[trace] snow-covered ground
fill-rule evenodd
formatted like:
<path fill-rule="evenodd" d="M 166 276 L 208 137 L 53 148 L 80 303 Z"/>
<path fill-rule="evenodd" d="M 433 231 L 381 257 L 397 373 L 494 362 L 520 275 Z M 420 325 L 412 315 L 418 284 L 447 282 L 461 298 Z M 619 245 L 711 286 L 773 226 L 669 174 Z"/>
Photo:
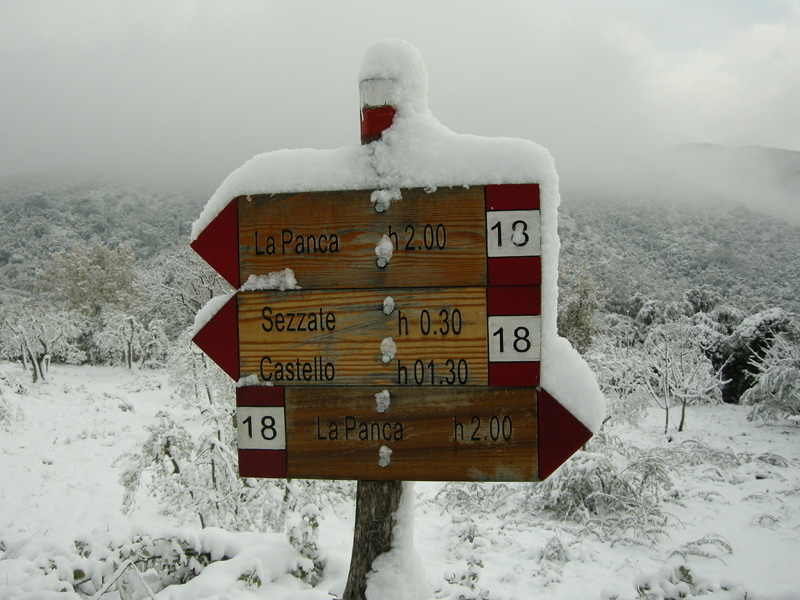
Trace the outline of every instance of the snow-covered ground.
<path fill-rule="evenodd" d="M 524 509 L 525 486 L 417 483 L 414 522 L 415 547 L 422 559 L 430 588 L 438 598 L 545 599 L 623 599 L 648 598 L 781 599 L 800 598 L 800 426 L 748 422 L 746 408 L 735 406 L 689 407 L 687 431 L 663 437 L 663 413 L 652 411 L 639 428 L 612 430 L 622 445 L 656 449 L 650 456 L 663 455 L 674 487 L 664 492 L 665 534 L 653 544 L 633 544 L 611 537 L 603 539 L 573 521 L 552 519 Z M 18 364 L 0 363 L 1 406 L 8 414 L 0 424 L 0 598 L 92 598 L 110 579 L 120 564 L 110 558 L 141 550 L 142 545 L 173 544 L 173 562 L 154 562 L 141 578 L 129 567 L 123 572 L 127 593 L 113 587 L 103 598 L 147 598 L 145 582 L 159 599 L 244 598 L 330 599 L 343 592 L 349 560 L 354 507 L 351 499 L 322 508 L 319 544 L 328 561 L 321 580 L 314 588 L 291 575 L 299 556 L 284 533 L 232 533 L 190 525 L 177 526 L 159 513 L 155 499 L 139 496 L 136 508 L 129 516 L 122 510 L 121 457 L 140 448 L 161 409 L 190 420 L 197 411 L 187 411 L 171 394 L 169 379 L 164 371 L 127 371 L 121 368 L 52 366 L 48 382 L 32 385 Z M 186 583 L 162 588 L 165 575 L 192 564 L 200 574 Z M 207 554 L 192 561 L 191 548 Z"/>

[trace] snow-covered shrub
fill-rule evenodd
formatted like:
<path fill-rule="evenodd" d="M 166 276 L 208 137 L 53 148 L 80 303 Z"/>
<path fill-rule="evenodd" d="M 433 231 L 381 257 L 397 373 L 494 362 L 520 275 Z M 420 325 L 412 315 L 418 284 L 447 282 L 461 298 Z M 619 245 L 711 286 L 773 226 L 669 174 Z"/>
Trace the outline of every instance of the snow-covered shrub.
<path fill-rule="evenodd" d="M 628 342 L 625 330 L 615 327 L 606 335 L 600 336 L 585 357 L 595 374 L 601 389 L 607 401 L 607 421 L 637 425 L 643 416 L 650 402 L 650 398 L 646 390 L 645 373 L 642 367 L 643 363 L 642 351 L 640 347 Z"/>
<path fill-rule="evenodd" d="M 531 509 L 546 511 L 556 518 L 572 521 L 582 526 L 584 532 L 593 533 L 603 540 L 627 544 L 653 544 L 667 532 L 668 516 L 662 509 L 662 494 L 672 487 L 669 463 L 660 453 L 628 447 L 625 468 L 618 468 L 609 448 L 600 441 L 589 446 L 598 451 L 579 451 L 550 477 L 535 488 L 531 503 Z"/>
<path fill-rule="evenodd" d="M 560 262 L 559 267 L 559 294 L 558 299 L 557 322 L 558 333 L 570 341 L 575 348 L 582 354 L 588 350 L 594 338 L 600 330 L 600 325 L 597 313 L 603 304 L 601 291 L 591 274 L 587 265 L 583 265 L 576 277 L 564 262 Z"/>
<path fill-rule="evenodd" d="M 437 493 L 433 500 L 441 509 L 443 513 L 457 511 L 472 514 L 504 512 L 510 497 L 518 493 L 519 487 L 501 483 L 471 482 L 446 482 Z"/>
<path fill-rule="evenodd" d="M 303 507 L 312 504 L 320 510 L 327 507 L 335 509 L 343 505 L 349 510 L 356 497 L 356 482 L 348 480 L 317 480 L 289 479 L 280 483 L 285 486 L 283 503 L 286 511 L 300 511 Z"/>
<path fill-rule="evenodd" d="M 708 577 L 702 577 L 695 573 L 687 563 L 668 564 L 667 563 L 655 573 L 643 573 L 636 577 L 634 586 L 641 600 L 674 600 L 689 599 L 711 594 L 715 597 L 719 597 L 716 592 L 731 591 L 731 595 L 725 594 L 724 598 L 749 598 L 748 594 L 745 590 L 738 587 L 734 590 Z"/>
<path fill-rule="evenodd" d="M 282 530 L 283 523 L 280 491 L 274 482 L 263 483 L 238 477 L 237 458 L 229 440 L 221 439 L 226 432 L 208 428 L 199 436 L 190 436 L 186 429 L 162 412 L 156 425 L 149 428 L 149 436 L 137 455 L 127 455 L 121 478 L 125 488 L 124 507 L 129 512 L 134 511 L 136 495 L 143 481 L 148 494 L 158 499 L 161 512 L 174 517 L 178 523 L 198 522 L 203 527 L 215 526 L 234 531 L 250 530 L 265 531 Z"/>
<path fill-rule="evenodd" d="M 797 417 L 800 413 L 800 338 L 796 339 L 784 332 L 775 336 L 772 344 L 761 357 L 755 356 L 750 363 L 756 370 L 754 376 L 755 384 L 742 395 L 742 402 L 753 406 L 748 416 L 751 420 L 756 418 L 773 419 Z"/>
<path fill-rule="evenodd" d="M 720 369 L 725 383 L 722 389 L 723 401 L 730 403 L 739 403 L 743 394 L 755 384 L 755 377 L 758 372 L 758 367 L 779 334 L 785 334 L 795 341 L 800 335 L 800 328 L 793 315 L 779 308 L 772 308 L 747 317 L 738 324 L 729 336 L 725 337 L 714 349 L 712 357 L 716 368 Z"/>
<path fill-rule="evenodd" d="M 186 331 L 173 349 L 170 360 L 171 372 L 179 394 L 184 400 L 187 413 L 186 424 L 178 423 L 166 412 L 159 413 L 159 423 L 149 428 L 149 436 L 138 453 L 126 456 L 121 481 L 126 489 L 124 504 L 129 513 L 134 509 L 136 496 L 142 483 L 149 494 L 158 499 L 162 512 L 172 516 L 181 524 L 196 521 L 203 527 L 217 526 L 234 531 L 280 531 L 284 530 L 285 504 L 285 483 L 271 480 L 262 481 L 239 477 L 234 418 L 234 387 L 229 378 L 203 354 L 192 347 L 189 340 L 191 331 Z"/>
<path fill-rule="evenodd" d="M 717 534 L 709 534 L 699 539 L 688 542 L 670 552 L 670 557 L 679 556 L 685 561 L 691 556 L 697 556 L 710 559 L 720 559 L 719 555 L 721 551 L 726 554 L 733 554 L 733 549 L 730 543 L 724 538 Z"/>
<path fill-rule="evenodd" d="M 671 445 L 661 453 L 670 460 L 671 464 L 695 466 L 701 465 L 712 466 L 722 469 L 736 468 L 746 461 L 729 448 L 717 449 L 701 441 L 691 439 L 683 441 L 680 445 Z"/>
<path fill-rule="evenodd" d="M 26 392 L 25 387 L 15 376 L 5 373 L 0 373 L 0 426 L 20 417 L 22 413 L 19 407 L 15 406 L 14 402 L 12 398 L 16 395 L 22 395 Z"/>
<path fill-rule="evenodd" d="M 8 561 L 25 574 L 22 588 L 10 588 L 19 592 L 33 592 L 25 597 L 40 598 L 48 591 L 59 592 L 66 598 L 116 598 L 127 600 L 144 600 L 171 586 L 175 586 L 169 593 L 169 598 L 197 598 L 188 586 L 185 592 L 175 588 L 191 582 L 213 564 L 220 566 L 211 579 L 224 586 L 240 586 L 239 581 L 250 587 L 258 587 L 265 581 L 282 576 L 296 558 L 292 555 L 291 548 L 275 536 L 266 539 L 261 535 L 248 538 L 220 530 L 170 530 L 125 536 L 115 533 L 100 537 L 77 538 L 72 545 L 55 542 L 45 537 L 17 537 L 11 540 L 0 539 L 1 561 Z M 265 568 L 265 556 L 273 557 Z"/>
<path fill-rule="evenodd" d="M 448 555 L 460 561 L 464 561 L 463 569 L 446 572 L 443 578 L 448 585 L 436 590 L 435 597 L 459 600 L 488 600 L 490 596 L 488 591 L 480 586 L 480 577 L 484 566 L 481 556 L 490 543 L 488 538 L 493 537 L 486 530 L 480 519 L 476 520 L 472 515 L 481 514 L 467 508 L 454 506 L 451 523 L 447 529 L 448 538 L 452 541 L 448 545 Z"/>
<path fill-rule="evenodd" d="M 458 572 L 453 571 L 445 574 L 445 580 L 449 585 L 448 589 L 443 588 L 436 591 L 435 597 L 440 599 L 444 598 L 458 600 L 491 600 L 491 597 L 487 589 L 480 588 L 479 584 L 481 569 L 485 568 L 479 554 L 471 553 L 467 557 L 464 569 Z"/>
<path fill-rule="evenodd" d="M 287 533 L 290 543 L 299 553 L 301 557 L 297 562 L 298 563 L 292 574 L 313 586 L 317 584 L 321 579 L 326 562 L 325 556 L 318 547 L 320 513 L 318 509 L 314 504 L 308 504 L 292 519 L 287 520 Z"/>

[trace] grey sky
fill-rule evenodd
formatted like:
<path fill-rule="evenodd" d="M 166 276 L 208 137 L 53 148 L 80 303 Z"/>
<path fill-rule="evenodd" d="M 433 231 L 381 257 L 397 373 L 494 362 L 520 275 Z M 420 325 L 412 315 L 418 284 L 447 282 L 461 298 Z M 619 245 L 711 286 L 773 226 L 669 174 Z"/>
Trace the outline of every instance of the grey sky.
<path fill-rule="evenodd" d="M 332 147 L 358 144 L 358 71 L 364 51 L 377 38 L 400 37 L 415 45 L 424 55 L 430 79 L 431 111 L 447 126 L 459 132 L 529 138 L 551 149 L 562 177 L 623 176 L 632 163 L 651 150 L 686 142 L 761 145 L 800 150 L 800 0 L 614 0 L 600 3 L 584 0 L 292 1 L 229 0 L 218 2 L 0 0 L 0 175 L 45 169 L 122 173 L 140 182 L 194 183 L 210 193 L 226 175 L 256 153 L 288 147 Z"/>

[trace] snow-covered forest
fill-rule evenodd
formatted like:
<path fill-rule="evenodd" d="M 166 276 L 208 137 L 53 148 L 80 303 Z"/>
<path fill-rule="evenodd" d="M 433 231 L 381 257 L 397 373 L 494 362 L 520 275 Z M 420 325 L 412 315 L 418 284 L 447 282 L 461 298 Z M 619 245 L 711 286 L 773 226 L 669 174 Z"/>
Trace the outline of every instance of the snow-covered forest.
<path fill-rule="evenodd" d="M 458 599 L 553 598 L 794 598 L 800 582 L 795 566 L 800 521 L 800 327 L 796 294 L 800 286 L 799 227 L 722 200 L 564 194 L 559 225 L 562 246 L 558 326 L 594 369 L 609 406 L 601 433 L 542 484 L 417 483 L 415 546 L 421 556 L 433 597 Z M 0 598 L 257 598 L 330 598 L 342 594 L 349 560 L 355 490 L 353 482 L 250 480 L 237 478 L 232 382 L 190 342 L 194 314 L 209 298 L 226 290 L 221 279 L 186 247 L 189 230 L 205 199 L 188 194 L 148 192 L 101 183 L 16 180 L 4 181 L 0 193 L 0 432 Z"/>

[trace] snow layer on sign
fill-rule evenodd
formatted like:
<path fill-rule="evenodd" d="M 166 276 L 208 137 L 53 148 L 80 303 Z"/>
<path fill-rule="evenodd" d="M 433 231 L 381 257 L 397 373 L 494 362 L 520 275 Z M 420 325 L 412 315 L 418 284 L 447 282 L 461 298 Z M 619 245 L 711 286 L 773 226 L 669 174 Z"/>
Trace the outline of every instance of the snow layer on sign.
<path fill-rule="evenodd" d="M 276 289 L 282 291 L 289 289 L 301 289 L 298 285 L 292 269 L 286 268 L 281 271 L 273 272 L 263 275 L 250 275 L 245 283 L 241 287 L 242 291 L 254 291 L 271 290 Z"/>
<path fill-rule="evenodd" d="M 360 73 L 362 79 L 387 78 L 393 82 L 389 94 L 396 110 L 392 126 L 383 133 L 381 139 L 366 145 L 328 150 L 284 150 L 257 155 L 229 176 L 211 198 L 193 228 L 193 239 L 235 196 L 262 193 L 282 193 L 355 189 L 390 190 L 418 187 L 429 188 L 498 184 L 538 183 L 540 187 L 542 240 L 542 342 L 541 385 L 592 432 L 599 430 L 605 410 L 604 398 L 590 369 L 566 341 L 558 338 L 556 326 L 557 302 L 557 265 L 560 246 L 557 231 L 557 211 L 560 201 L 558 177 L 553 159 L 546 149 L 528 140 L 512 138 L 489 138 L 455 133 L 434 118 L 427 107 L 427 73 L 419 51 L 403 41 L 393 39 L 375 42 L 366 53 Z"/>

